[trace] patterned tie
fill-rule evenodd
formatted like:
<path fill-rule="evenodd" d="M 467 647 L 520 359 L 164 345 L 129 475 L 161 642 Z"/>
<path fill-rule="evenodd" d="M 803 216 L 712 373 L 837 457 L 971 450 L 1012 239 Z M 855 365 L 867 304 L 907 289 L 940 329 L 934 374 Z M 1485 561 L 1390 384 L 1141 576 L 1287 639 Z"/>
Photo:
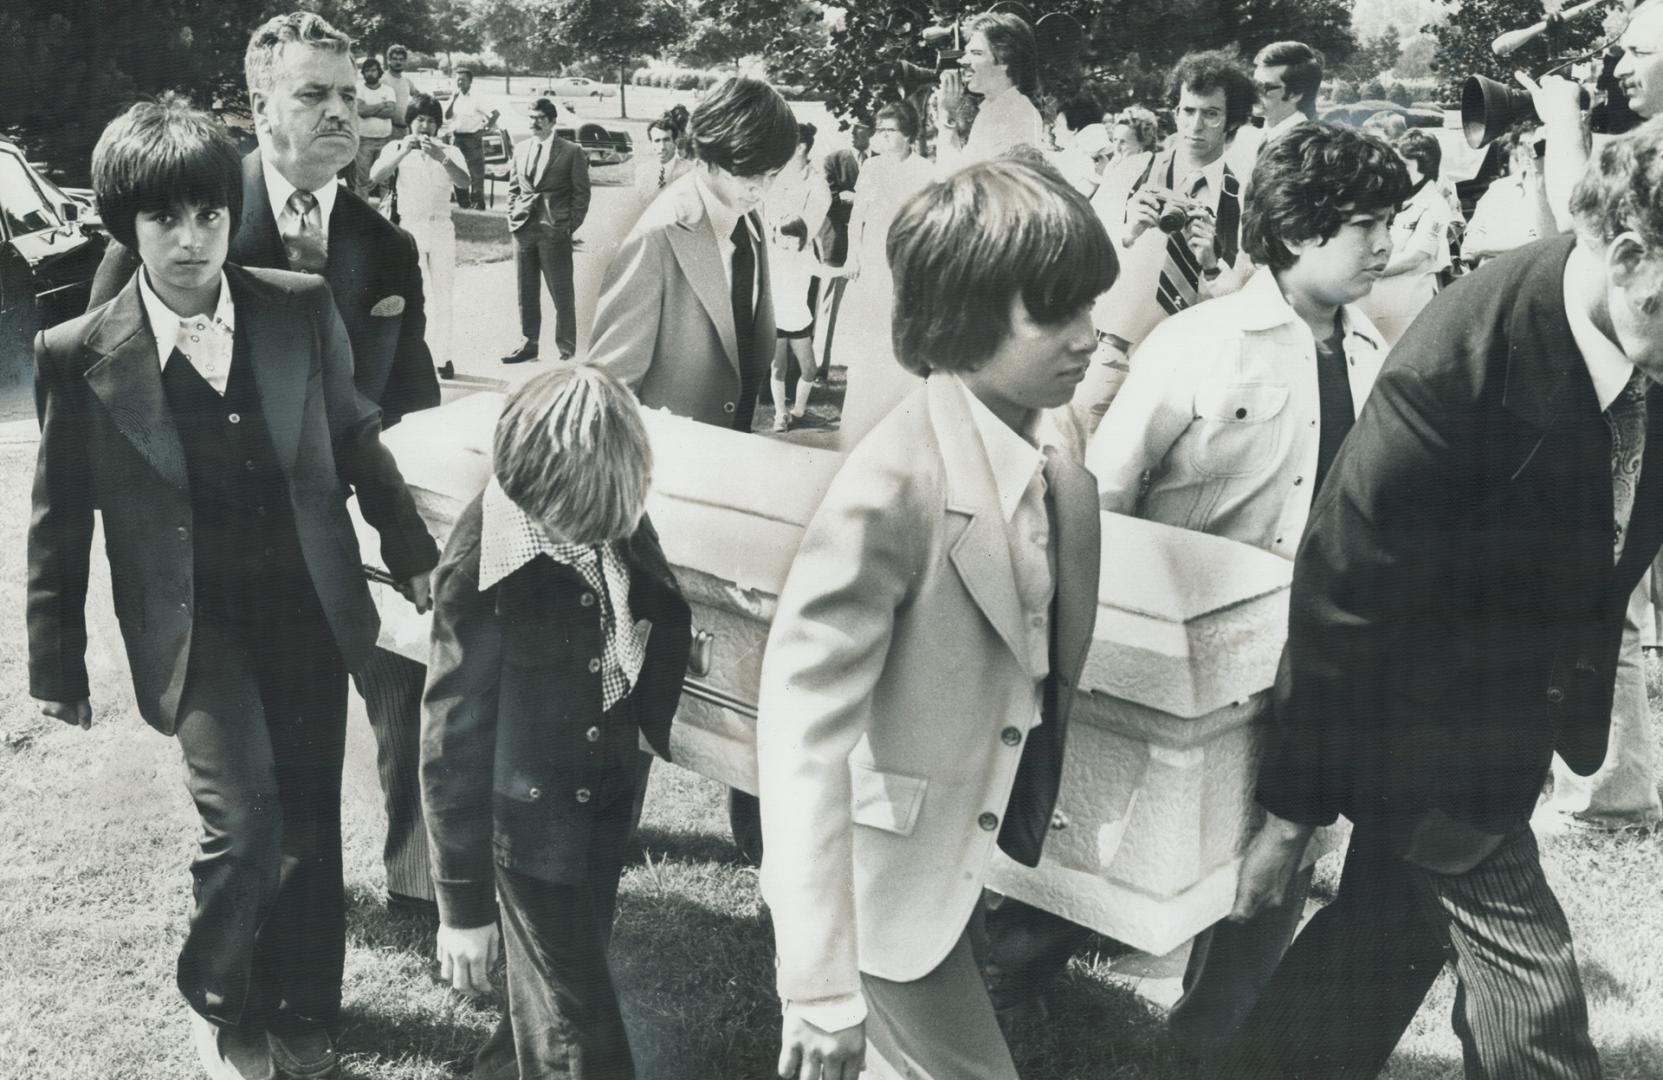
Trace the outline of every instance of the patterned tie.
<path fill-rule="evenodd" d="M 297 189 L 290 196 L 286 204 L 291 214 L 286 227 L 280 230 L 291 270 L 322 274 L 327 262 L 327 247 L 317 198 L 312 192 Z"/>
<path fill-rule="evenodd" d="M 1649 378 L 1636 368 L 1624 389 L 1603 414 L 1611 433 L 1612 460 L 1614 560 L 1620 558 L 1633 509 L 1646 439 L 1647 424 L 1646 394 L 1650 384 Z"/>
<path fill-rule="evenodd" d="M 1202 269 L 1199 260 L 1190 247 L 1184 229 L 1168 235 L 1166 247 L 1166 262 L 1161 272 L 1157 299 L 1164 312 L 1170 315 L 1194 305 L 1199 300 Z M 1198 176 L 1189 183 L 1184 194 L 1186 198 L 1193 198 L 1203 179 Z"/>
<path fill-rule="evenodd" d="M 658 173 L 657 184 L 657 188 L 663 188 L 665 181 L 665 176 L 668 163 L 661 161 Z"/>

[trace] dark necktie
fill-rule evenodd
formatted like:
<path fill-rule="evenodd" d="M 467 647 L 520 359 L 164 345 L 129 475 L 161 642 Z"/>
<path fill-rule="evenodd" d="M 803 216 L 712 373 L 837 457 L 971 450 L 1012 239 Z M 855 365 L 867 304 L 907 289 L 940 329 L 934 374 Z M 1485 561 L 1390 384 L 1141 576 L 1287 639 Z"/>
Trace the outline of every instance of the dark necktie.
<path fill-rule="evenodd" d="M 1611 433 L 1612 461 L 1614 558 L 1620 558 L 1633 510 L 1647 435 L 1646 392 L 1650 385 L 1650 379 L 1636 368 L 1624 389 L 1606 410 L 1604 416 Z"/>
<path fill-rule="evenodd" d="M 740 430 L 748 430 L 756 393 L 756 366 L 752 361 L 754 321 L 753 299 L 756 270 L 756 258 L 746 217 L 741 216 L 729 236 L 733 244 L 731 284 L 730 296 L 741 376 L 740 397 L 735 417 L 735 427 Z"/>
<path fill-rule="evenodd" d="M 528 179 L 534 188 L 538 181 L 538 174 L 541 158 L 541 151 L 544 147 L 540 139 L 534 145 L 533 154 L 528 173 Z"/>
<path fill-rule="evenodd" d="M 291 214 L 288 223 L 280 230 L 291 270 L 322 274 L 327 262 L 327 248 L 322 226 L 321 213 L 316 196 L 311 192 L 297 189 L 289 197 L 286 204 Z"/>

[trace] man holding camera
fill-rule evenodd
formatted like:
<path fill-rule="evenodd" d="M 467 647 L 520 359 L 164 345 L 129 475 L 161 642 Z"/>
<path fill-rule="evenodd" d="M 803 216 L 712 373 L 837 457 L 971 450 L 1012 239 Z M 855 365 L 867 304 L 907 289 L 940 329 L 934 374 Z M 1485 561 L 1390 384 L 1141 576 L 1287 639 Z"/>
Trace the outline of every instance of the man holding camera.
<path fill-rule="evenodd" d="M 1245 280 L 1246 261 L 1240 257 L 1242 182 L 1223 160 L 1226 148 L 1251 115 L 1256 95 L 1253 81 L 1228 53 L 1217 50 L 1187 54 L 1174 69 L 1169 89 L 1178 127 L 1176 141 L 1133 172 L 1120 169 L 1106 176 L 1093 201 L 1111 236 L 1120 242 L 1123 275 L 1095 306 L 1094 319 L 1102 345 L 1073 401 L 1090 426 L 1095 426 L 1124 379 L 1129 354 L 1161 320 L 1200 301 L 1236 292 Z"/>

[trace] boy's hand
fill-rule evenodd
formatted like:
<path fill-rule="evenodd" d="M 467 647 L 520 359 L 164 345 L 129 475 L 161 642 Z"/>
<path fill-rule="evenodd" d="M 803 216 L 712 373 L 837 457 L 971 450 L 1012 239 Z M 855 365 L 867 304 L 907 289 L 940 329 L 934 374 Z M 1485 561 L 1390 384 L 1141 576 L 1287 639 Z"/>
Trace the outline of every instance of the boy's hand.
<path fill-rule="evenodd" d="M 40 700 L 39 705 L 43 715 L 69 724 L 78 726 L 85 730 L 90 730 L 92 719 L 92 712 L 89 699 L 84 698 L 73 701 L 61 702 Z"/>
<path fill-rule="evenodd" d="M 482 994 L 490 991 L 489 972 L 496 962 L 500 947 L 500 934 L 496 923 L 476 928 L 458 928 L 441 925 L 436 936 L 436 956 L 439 962 L 441 979 L 448 982 L 457 990 L 470 994 Z"/>
<path fill-rule="evenodd" d="M 416 609 L 421 614 L 431 609 L 430 572 L 424 572 L 414 576 L 400 586 L 400 592 Z"/>
<path fill-rule="evenodd" d="M 787 1010 L 783 1023 L 781 1052 L 776 1073 L 784 1080 L 857 1080 L 864 1066 L 864 1021 L 835 1032 L 825 1032 Z"/>
<path fill-rule="evenodd" d="M 1298 870 L 1314 827 L 1286 820 L 1267 812 L 1264 824 L 1249 844 L 1243 856 L 1234 905 L 1227 920 L 1237 923 L 1246 922 L 1260 912 L 1282 904 Z"/>

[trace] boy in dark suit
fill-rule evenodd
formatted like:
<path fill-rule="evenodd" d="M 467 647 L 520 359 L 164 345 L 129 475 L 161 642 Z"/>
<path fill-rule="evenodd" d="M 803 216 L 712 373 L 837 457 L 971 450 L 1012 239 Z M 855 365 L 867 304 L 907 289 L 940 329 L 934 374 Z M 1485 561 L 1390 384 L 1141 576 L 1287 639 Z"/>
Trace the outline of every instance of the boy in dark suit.
<path fill-rule="evenodd" d="M 665 757 L 690 645 L 690 613 L 644 512 L 651 462 L 646 432 L 631 391 L 598 367 L 562 366 L 526 383 L 510 397 L 494 434 L 494 480 L 461 514 L 435 576 L 436 602 L 422 747 L 423 793 L 441 916 L 437 947 L 442 976 L 464 991 L 484 991 L 501 938 L 506 938 L 508 1005 L 498 1030 L 480 1052 L 473 1076 L 627 1080 L 635 1072 L 606 957 L 618 884 L 644 770 L 638 768 L 638 734 Z"/>
<path fill-rule="evenodd" d="M 382 539 L 382 554 L 419 608 L 427 604 L 427 576 L 438 556 L 391 457 L 379 442 L 379 414 L 353 387 L 352 351 L 326 284 L 312 275 L 246 269 L 224 263 L 243 192 L 236 150 L 218 121 L 173 99 L 136 105 L 106 129 L 93 155 L 93 180 L 103 221 L 144 265 L 110 302 L 36 339 L 36 375 L 43 427 L 33 492 L 28 605 L 31 692 L 47 715 L 90 728 L 84 605 L 95 510 L 101 511 L 115 604 L 143 718 L 179 741 L 202 828 L 192 915 L 176 976 L 190 1006 L 198 1053 L 211 1078 L 271 1077 L 274 1061 L 293 1077 L 333 1076 L 335 1063 L 327 1028 L 338 1012 L 345 949 L 339 815 L 347 673 L 364 660 L 378 632 L 345 503 L 349 484 Z"/>

